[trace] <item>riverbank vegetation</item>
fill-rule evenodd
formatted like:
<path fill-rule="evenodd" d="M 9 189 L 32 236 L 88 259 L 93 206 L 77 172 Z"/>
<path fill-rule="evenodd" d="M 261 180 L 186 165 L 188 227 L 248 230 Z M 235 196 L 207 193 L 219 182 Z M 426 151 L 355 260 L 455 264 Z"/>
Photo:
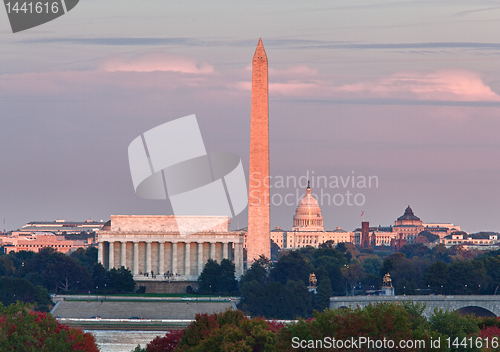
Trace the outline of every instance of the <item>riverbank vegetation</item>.
<path fill-rule="evenodd" d="M 52 248 L 46 247 L 37 252 L 23 251 L 0 255 L 0 300 L 5 306 L 18 301 L 34 304 L 36 309 L 47 312 L 52 303 L 48 292 L 63 294 L 76 294 L 81 293 L 86 294 L 90 292 L 101 294 L 124 293 L 134 292 L 135 284 L 131 272 L 123 267 L 107 271 L 97 260 L 97 249 L 92 247 L 86 250 L 80 249 L 68 255 L 58 252 Z"/>
<path fill-rule="evenodd" d="M 458 313 L 436 310 L 428 320 L 423 315 L 424 307 L 410 302 L 405 303 L 382 303 L 354 309 L 350 308 L 331 310 L 315 311 L 313 318 L 285 324 L 281 322 L 269 321 L 262 318 L 248 318 L 243 312 L 230 310 L 216 314 L 198 314 L 194 322 L 184 330 L 173 331 L 152 341 L 144 348 L 137 347 L 134 352 L 188 352 L 257 351 L 261 352 L 290 351 L 330 351 L 334 349 L 340 351 L 373 351 L 377 350 L 396 351 L 499 351 L 500 320 L 496 318 L 477 318 L 473 316 L 462 316 Z M 372 341 L 373 347 L 367 341 Z"/>

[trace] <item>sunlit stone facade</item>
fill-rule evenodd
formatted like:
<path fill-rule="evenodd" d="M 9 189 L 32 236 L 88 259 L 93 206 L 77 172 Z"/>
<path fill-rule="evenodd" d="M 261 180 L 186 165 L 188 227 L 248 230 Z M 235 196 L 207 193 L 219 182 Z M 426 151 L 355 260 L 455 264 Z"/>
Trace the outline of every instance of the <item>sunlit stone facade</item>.
<path fill-rule="evenodd" d="M 202 232 L 189 235 L 181 235 L 177 229 L 175 216 L 111 215 L 111 219 L 98 234 L 98 260 L 106 269 L 117 268 L 123 266 L 132 271 L 135 280 L 169 280 L 192 281 L 197 279 L 208 259 L 213 259 L 220 263 L 222 259 L 228 259 L 234 261 L 237 277 L 241 276 L 243 269 L 243 245 L 244 237 L 242 233 L 230 231 L 230 221 L 228 217 L 201 216 L 182 216 L 183 224 L 192 221 L 194 227 L 200 228 L 200 224 L 215 225 Z"/>

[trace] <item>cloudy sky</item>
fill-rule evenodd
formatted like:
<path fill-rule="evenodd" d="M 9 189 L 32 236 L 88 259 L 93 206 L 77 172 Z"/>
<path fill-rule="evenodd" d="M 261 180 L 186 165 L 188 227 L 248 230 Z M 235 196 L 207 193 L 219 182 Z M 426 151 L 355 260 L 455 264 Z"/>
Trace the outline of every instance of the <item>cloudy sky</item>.
<path fill-rule="evenodd" d="M 313 184 L 313 192 L 319 195 L 327 230 L 339 226 L 350 231 L 360 225 L 362 210 L 370 224 L 391 225 L 409 203 L 423 222 L 453 222 L 469 232 L 499 231 L 500 193 L 500 7 L 496 1 L 294 1 L 173 1 L 85 0 L 66 15 L 44 25 L 13 35 L 5 11 L 0 10 L 0 219 L 5 217 L 7 231 L 36 220 L 108 220 L 111 214 L 170 214 L 169 202 L 139 199 L 134 193 L 128 164 L 127 147 L 134 138 L 159 124 L 195 113 L 208 151 L 231 151 L 240 155 L 248 173 L 251 59 L 261 36 L 269 59 L 271 172 L 273 189 L 272 225 L 290 229 L 296 205 L 281 204 L 287 194 L 289 204 L 304 193 L 303 185 L 281 187 L 279 177 L 324 176 L 329 180 L 328 186 Z M 246 211 L 233 220 L 233 228 L 246 226 Z M 368 188 L 357 182 L 372 175 L 379 180 Z M 347 192 L 353 195 L 348 205 Z"/>

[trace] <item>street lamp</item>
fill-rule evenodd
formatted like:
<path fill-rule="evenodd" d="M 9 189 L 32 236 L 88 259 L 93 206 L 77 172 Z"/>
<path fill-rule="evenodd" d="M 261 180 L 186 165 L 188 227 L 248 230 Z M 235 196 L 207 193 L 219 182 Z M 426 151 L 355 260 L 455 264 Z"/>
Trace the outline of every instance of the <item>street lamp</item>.
<path fill-rule="evenodd" d="M 98 286 L 96 286 L 96 301 L 98 301 Z"/>
<path fill-rule="evenodd" d="M 105 299 L 106 301 L 107 288 L 107 284 L 105 284 Z"/>
<path fill-rule="evenodd" d="M 441 285 L 442 292 L 442 296 L 444 294 L 443 291 L 443 285 Z"/>
<path fill-rule="evenodd" d="M 345 286 L 346 292 L 345 296 L 348 296 L 348 285 L 347 278 L 347 274 L 346 272 L 345 282 Z M 349 265 L 345 264 L 344 263 L 344 266 L 347 270 L 349 267 Z"/>

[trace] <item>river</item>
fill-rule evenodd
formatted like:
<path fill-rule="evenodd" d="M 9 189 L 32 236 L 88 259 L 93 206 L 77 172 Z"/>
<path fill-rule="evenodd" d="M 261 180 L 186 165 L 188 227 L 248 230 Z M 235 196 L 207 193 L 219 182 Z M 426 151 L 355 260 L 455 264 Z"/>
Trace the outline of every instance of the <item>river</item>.
<path fill-rule="evenodd" d="M 85 330 L 93 335 L 99 348 L 100 352 L 130 352 L 134 350 L 139 343 L 143 348 L 157 336 L 165 336 L 166 332 L 164 331 L 140 331 L 106 330 Z"/>

